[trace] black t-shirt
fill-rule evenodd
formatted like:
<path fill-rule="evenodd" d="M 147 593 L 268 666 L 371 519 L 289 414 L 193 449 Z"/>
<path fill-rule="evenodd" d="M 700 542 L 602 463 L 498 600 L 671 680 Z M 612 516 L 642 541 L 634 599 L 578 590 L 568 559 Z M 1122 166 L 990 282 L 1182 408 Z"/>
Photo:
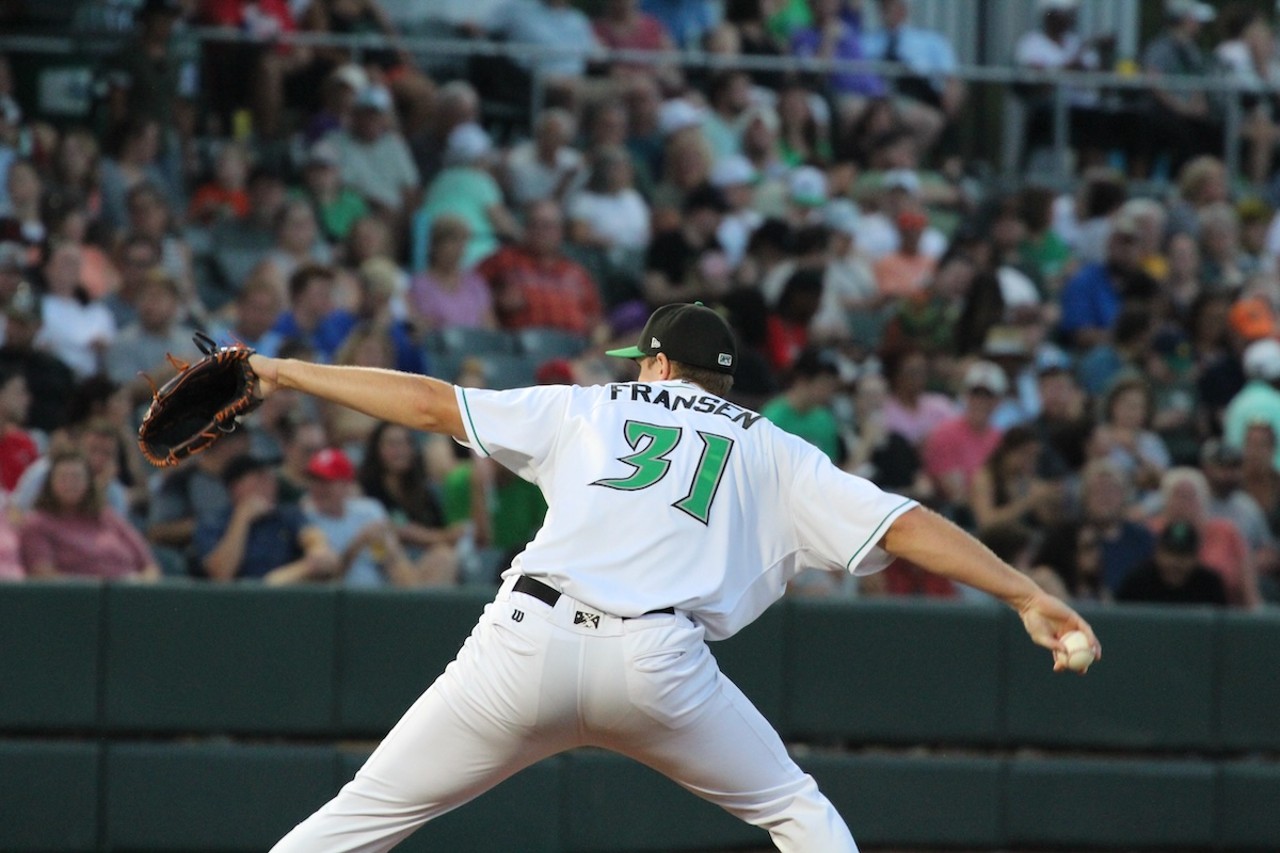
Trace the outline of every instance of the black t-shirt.
<path fill-rule="evenodd" d="M 1223 605 L 1227 603 L 1225 587 L 1220 577 L 1213 571 L 1202 566 L 1197 566 L 1183 585 L 1175 587 L 1168 584 L 1162 579 L 1153 561 L 1134 570 L 1121 586 L 1116 596 L 1118 601 L 1169 604 L 1202 604 Z"/>
<path fill-rule="evenodd" d="M 921 460 L 917 451 L 907 439 L 895 432 L 890 432 L 883 442 L 872 453 L 870 459 L 875 471 L 872 478 L 878 486 L 889 491 L 897 491 L 909 489 L 913 486 L 921 467 Z"/>
<path fill-rule="evenodd" d="M 65 402 L 70 398 L 75 385 L 75 376 L 66 364 L 51 354 L 36 350 L 21 350 L 9 347 L 0 347 L 0 370 L 16 370 L 22 373 L 32 394 L 27 420 L 23 425 L 50 432 L 65 424 Z"/>
<path fill-rule="evenodd" d="M 646 269 L 662 273 L 672 285 L 678 287 L 685 283 L 690 272 L 696 265 L 704 252 L 719 250 L 719 243 L 713 238 L 702 246 L 696 246 L 688 242 L 682 229 L 672 229 L 656 235 L 649 245 L 646 257 Z"/>

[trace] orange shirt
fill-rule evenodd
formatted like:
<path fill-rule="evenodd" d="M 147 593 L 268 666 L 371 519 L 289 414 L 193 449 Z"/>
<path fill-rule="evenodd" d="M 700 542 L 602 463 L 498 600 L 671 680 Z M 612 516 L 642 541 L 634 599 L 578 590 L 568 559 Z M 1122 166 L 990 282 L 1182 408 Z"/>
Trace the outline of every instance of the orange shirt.
<path fill-rule="evenodd" d="M 936 264 L 935 260 L 924 255 L 907 255 L 900 253 L 892 253 L 881 258 L 874 265 L 874 274 L 879 292 L 885 296 L 904 297 L 920 294 L 924 291 L 935 270 Z"/>
<path fill-rule="evenodd" d="M 215 183 L 209 183 L 198 188 L 190 203 L 188 217 L 196 222 L 207 222 L 218 217 L 219 211 L 228 211 L 236 217 L 245 217 L 249 212 L 250 204 L 247 192 L 243 189 L 235 190 L 225 188 Z"/>

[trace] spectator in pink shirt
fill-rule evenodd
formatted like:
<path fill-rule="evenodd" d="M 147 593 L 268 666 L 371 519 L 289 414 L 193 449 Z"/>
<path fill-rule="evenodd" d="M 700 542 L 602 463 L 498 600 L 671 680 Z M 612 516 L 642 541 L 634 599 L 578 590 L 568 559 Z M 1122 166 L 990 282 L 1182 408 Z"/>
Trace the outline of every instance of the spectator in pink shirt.
<path fill-rule="evenodd" d="M 497 328 L 488 284 L 477 272 L 463 267 L 465 251 L 471 236 L 470 228 L 462 218 L 451 214 L 441 214 L 432 224 L 427 255 L 427 268 L 412 279 L 409 295 L 410 319 L 421 329 L 439 329 L 453 326 Z"/>
<path fill-rule="evenodd" d="M 957 415 L 958 409 L 952 400 L 944 394 L 925 391 L 928 375 L 928 362 L 922 351 L 915 349 L 902 349 L 883 355 L 883 367 L 890 391 L 884 405 L 884 426 L 887 431 L 899 434 L 917 448 L 937 426 Z"/>
<path fill-rule="evenodd" d="M 33 511 L 25 520 L 19 533 L 22 560 L 31 577 L 79 576 L 108 579 L 127 578 L 152 580 L 160 577 L 160 569 L 147 543 L 125 518 L 105 504 L 102 490 L 95 486 L 87 458 L 78 451 L 61 451 L 54 455 L 46 482 L 35 502 Z"/>
<path fill-rule="evenodd" d="M 1008 381 L 1002 368 L 989 361 L 977 361 L 970 365 L 964 377 L 965 409 L 962 414 L 939 425 L 925 440 L 922 452 L 925 471 L 933 480 L 943 498 L 952 505 L 959 507 L 968 505 L 971 483 L 974 475 L 986 462 L 1000 441 L 1001 431 L 991 424 L 992 416 L 1001 399 L 1008 392 Z"/>
<path fill-rule="evenodd" d="M 0 493 L 0 582 L 22 580 L 26 574 L 21 558 L 19 535 L 12 522 L 8 502 L 8 496 Z"/>
<path fill-rule="evenodd" d="M 602 13 L 592 24 L 596 38 L 604 47 L 617 50 L 663 52 L 676 49 L 661 21 L 639 9 L 639 0 L 606 0 Z M 629 60 L 614 63 L 610 70 L 613 75 L 651 72 L 654 67 L 650 64 Z"/>

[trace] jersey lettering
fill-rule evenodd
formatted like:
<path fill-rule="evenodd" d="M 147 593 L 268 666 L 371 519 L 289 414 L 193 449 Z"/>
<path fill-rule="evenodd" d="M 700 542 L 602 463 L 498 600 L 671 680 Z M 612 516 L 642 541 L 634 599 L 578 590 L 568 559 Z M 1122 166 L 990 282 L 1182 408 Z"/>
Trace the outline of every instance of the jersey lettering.
<path fill-rule="evenodd" d="M 710 413 L 714 412 L 717 403 L 716 399 L 708 396 L 700 396 L 693 410 L 702 413 Z"/>
<path fill-rule="evenodd" d="M 660 406 L 671 411 L 686 408 L 696 412 L 721 416 L 741 425 L 744 430 L 751 428 L 762 416 L 756 413 L 709 395 L 692 396 L 680 393 L 678 389 L 661 388 L 657 390 L 645 383 L 614 383 L 609 386 L 610 401 L 643 402 Z"/>
<path fill-rule="evenodd" d="M 653 486 L 665 477 L 671 465 L 669 457 L 684 436 L 681 428 L 627 420 L 624 425 L 624 437 L 630 447 L 637 452 L 617 459 L 635 469 L 628 477 L 596 480 L 591 484 L 626 491 L 636 491 Z M 711 507 L 720 486 L 734 443 L 731 438 L 699 430 L 697 434 L 704 445 L 687 494 L 671 505 L 706 525 L 709 521 Z M 640 445 L 647 437 L 648 442 L 641 450 Z"/>

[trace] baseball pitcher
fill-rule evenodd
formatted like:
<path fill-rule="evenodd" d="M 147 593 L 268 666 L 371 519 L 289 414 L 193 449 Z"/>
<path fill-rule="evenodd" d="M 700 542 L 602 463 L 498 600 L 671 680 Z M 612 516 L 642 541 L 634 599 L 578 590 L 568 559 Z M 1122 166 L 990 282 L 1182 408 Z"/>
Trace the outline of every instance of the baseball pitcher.
<path fill-rule="evenodd" d="M 399 721 L 351 782 L 278 844 L 276 851 L 381 851 L 536 761 L 578 746 L 611 749 L 657 769 L 687 789 L 770 833 L 778 849 L 795 853 L 836 853 L 858 849 L 844 821 L 747 698 L 720 672 L 705 643 L 740 631 L 783 594 L 788 580 L 807 565 L 865 575 L 899 555 L 936 574 L 985 590 L 1018 611 L 1032 642 L 1059 653 L 1066 633 L 1084 631 L 1097 657 L 1098 640 L 1081 617 L 939 515 L 836 468 L 822 452 L 725 399 L 738 358 L 732 331 L 716 312 L 697 304 L 675 304 L 654 311 L 635 346 L 609 354 L 639 360 L 639 380 L 592 387 L 549 386 L 503 391 L 463 389 L 435 379 L 372 368 L 330 366 L 251 355 L 261 396 L 290 387 L 404 426 L 451 436 L 539 485 L 549 505 L 544 527 L 505 572 L 498 592 L 454 660 Z"/>

